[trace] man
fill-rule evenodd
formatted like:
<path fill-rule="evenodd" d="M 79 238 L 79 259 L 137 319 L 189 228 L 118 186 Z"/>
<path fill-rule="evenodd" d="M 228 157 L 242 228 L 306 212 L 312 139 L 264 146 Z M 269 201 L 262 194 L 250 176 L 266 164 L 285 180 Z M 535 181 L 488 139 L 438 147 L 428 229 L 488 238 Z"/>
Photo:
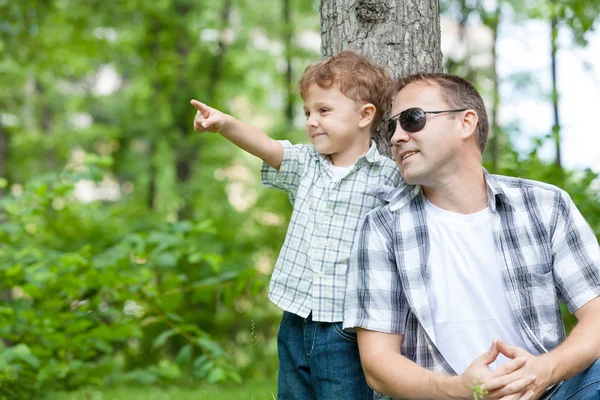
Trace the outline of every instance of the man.
<path fill-rule="evenodd" d="M 419 74 L 400 79 L 388 126 L 393 155 L 407 186 L 380 190 L 379 195 L 389 203 L 367 214 L 355 243 L 349 266 L 344 322 L 344 328 L 357 328 L 361 360 L 368 382 L 375 390 L 393 397 L 412 398 L 473 398 L 473 385 L 477 385 L 491 399 L 596 399 L 600 396 L 600 250 L 594 234 L 566 193 L 558 188 L 538 182 L 488 174 L 481 164 L 488 133 L 487 117 L 483 101 L 473 86 L 462 78 L 444 74 Z M 578 324 L 566 339 L 558 301 L 563 301 L 578 319 Z"/>

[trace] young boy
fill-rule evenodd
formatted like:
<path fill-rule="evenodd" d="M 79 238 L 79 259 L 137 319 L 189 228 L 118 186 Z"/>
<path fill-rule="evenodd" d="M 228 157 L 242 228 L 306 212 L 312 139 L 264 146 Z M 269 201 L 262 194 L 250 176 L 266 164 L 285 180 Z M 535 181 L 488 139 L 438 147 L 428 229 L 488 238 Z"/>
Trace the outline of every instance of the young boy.
<path fill-rule="evenodd" d="M 391 101 L 390 78 L 384 69 L 352 51 L 343 51 L 336 56 L 308 67 L 299 84 L 306 117 L 306 131 L 312 145 L 293 145 L 288 141 L 274 141 L 263 132 L 195 100 L 190 101 L 198 110 L 194 122 L 194 130 L 198 132 L 218 132 L 236 145 L 264 161 L 261 176 L 264 185 L 287 192 L 294 208 L 286 237 L 271 279 L 269 298 L 284 311 L 278 334 L 279 374 L 278 379 L 278 396 L 280 400 L 336 399 L 371 400 L 373 393 L 367 385 L 360 363 L 356 334 L 343 331 L 342 325 L 347 262 L 359 223 L 368 212 L 381 203 L 371 192 L 378 185 L 397 186 L 401 180 L 397 167 L 393 161 L 379 154 L 371 137 Z"/>

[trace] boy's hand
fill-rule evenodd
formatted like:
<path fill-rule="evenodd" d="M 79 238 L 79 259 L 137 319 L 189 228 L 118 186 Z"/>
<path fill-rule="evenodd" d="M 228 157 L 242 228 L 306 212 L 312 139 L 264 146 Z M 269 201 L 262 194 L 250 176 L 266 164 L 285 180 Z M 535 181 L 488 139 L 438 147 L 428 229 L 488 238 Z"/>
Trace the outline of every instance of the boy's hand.
<path fill-rule="evenodd" d="M 216 133 L 225 131 L 227 121 L 230 117 L 228 115 L 210 107 L 196 100 L 191 100 L 191 104 L 198 110 L 194 120 L 194 130 L 197 132 L 205 132 L 207 131 Z"/>

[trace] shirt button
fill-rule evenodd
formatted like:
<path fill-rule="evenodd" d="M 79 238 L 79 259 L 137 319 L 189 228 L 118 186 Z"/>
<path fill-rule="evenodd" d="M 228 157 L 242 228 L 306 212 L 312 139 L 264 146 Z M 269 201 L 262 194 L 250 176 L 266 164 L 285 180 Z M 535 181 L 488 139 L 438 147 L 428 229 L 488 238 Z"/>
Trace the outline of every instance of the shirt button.
<path fill-rule="evenodd" d="M 432 352 L 433 352 L 433 346 L 430 344 L 427 345 L 429 351 Z"/>
<path fill-rule="evenodd" d="M 321 279 L 323 275 L 322 272 L 319 271 L 316 273 L 316 277 L 319 279 Z"/>
<path fill-rule="evenodd" d="M 331 216 L 335 215 L 334 214 L 333 209 L 329 209 L 328 211 L 328 215 Z"/>
<path fill-rule="evenodd" d="M 323 246 L 326 247 L 329 245 L 329 240 L 325 239 L 323 242 Z"/>

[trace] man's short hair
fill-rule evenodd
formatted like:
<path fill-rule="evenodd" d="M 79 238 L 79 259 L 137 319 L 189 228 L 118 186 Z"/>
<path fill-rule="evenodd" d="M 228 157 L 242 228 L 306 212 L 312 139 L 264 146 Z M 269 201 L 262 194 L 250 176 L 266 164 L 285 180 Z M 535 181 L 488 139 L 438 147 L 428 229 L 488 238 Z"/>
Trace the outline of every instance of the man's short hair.
<path fill-rule="evenodd" d="M 489 123 L 485 105 L 480 95 L 476 89 L 471 83 L 464 79 L 454 75 L 439 73 L 419 73 L 400 78 L 396 81 L 395 94 L 411 83 L 419 83 L 436 84 L 440 87 L 443 100 L 453 109 L 460 109 L 465 108 L 472 109 L 478 114 L 478 122 L 476 134 L 478 147 L 483 155 L 486 146 L 489 132 Z"/>
<path fill-rule="evenodd" d="M 303 99 L 311 85 L 315 84 L 323 88 L 330 88 L 337 84 L 342 94 L 355 101 L 373 104 L 377 108 L 371 127 L 371 133 L 376 130 L 385 112 L 391 103 L 393 92 L 390 86 L 391 77 L 384 67 L 375 64 L 367 58 L 353 51 L 345 50 L 330 58 L 311 65 L 307 67 L 299 83 L 299 90 Z"/>

